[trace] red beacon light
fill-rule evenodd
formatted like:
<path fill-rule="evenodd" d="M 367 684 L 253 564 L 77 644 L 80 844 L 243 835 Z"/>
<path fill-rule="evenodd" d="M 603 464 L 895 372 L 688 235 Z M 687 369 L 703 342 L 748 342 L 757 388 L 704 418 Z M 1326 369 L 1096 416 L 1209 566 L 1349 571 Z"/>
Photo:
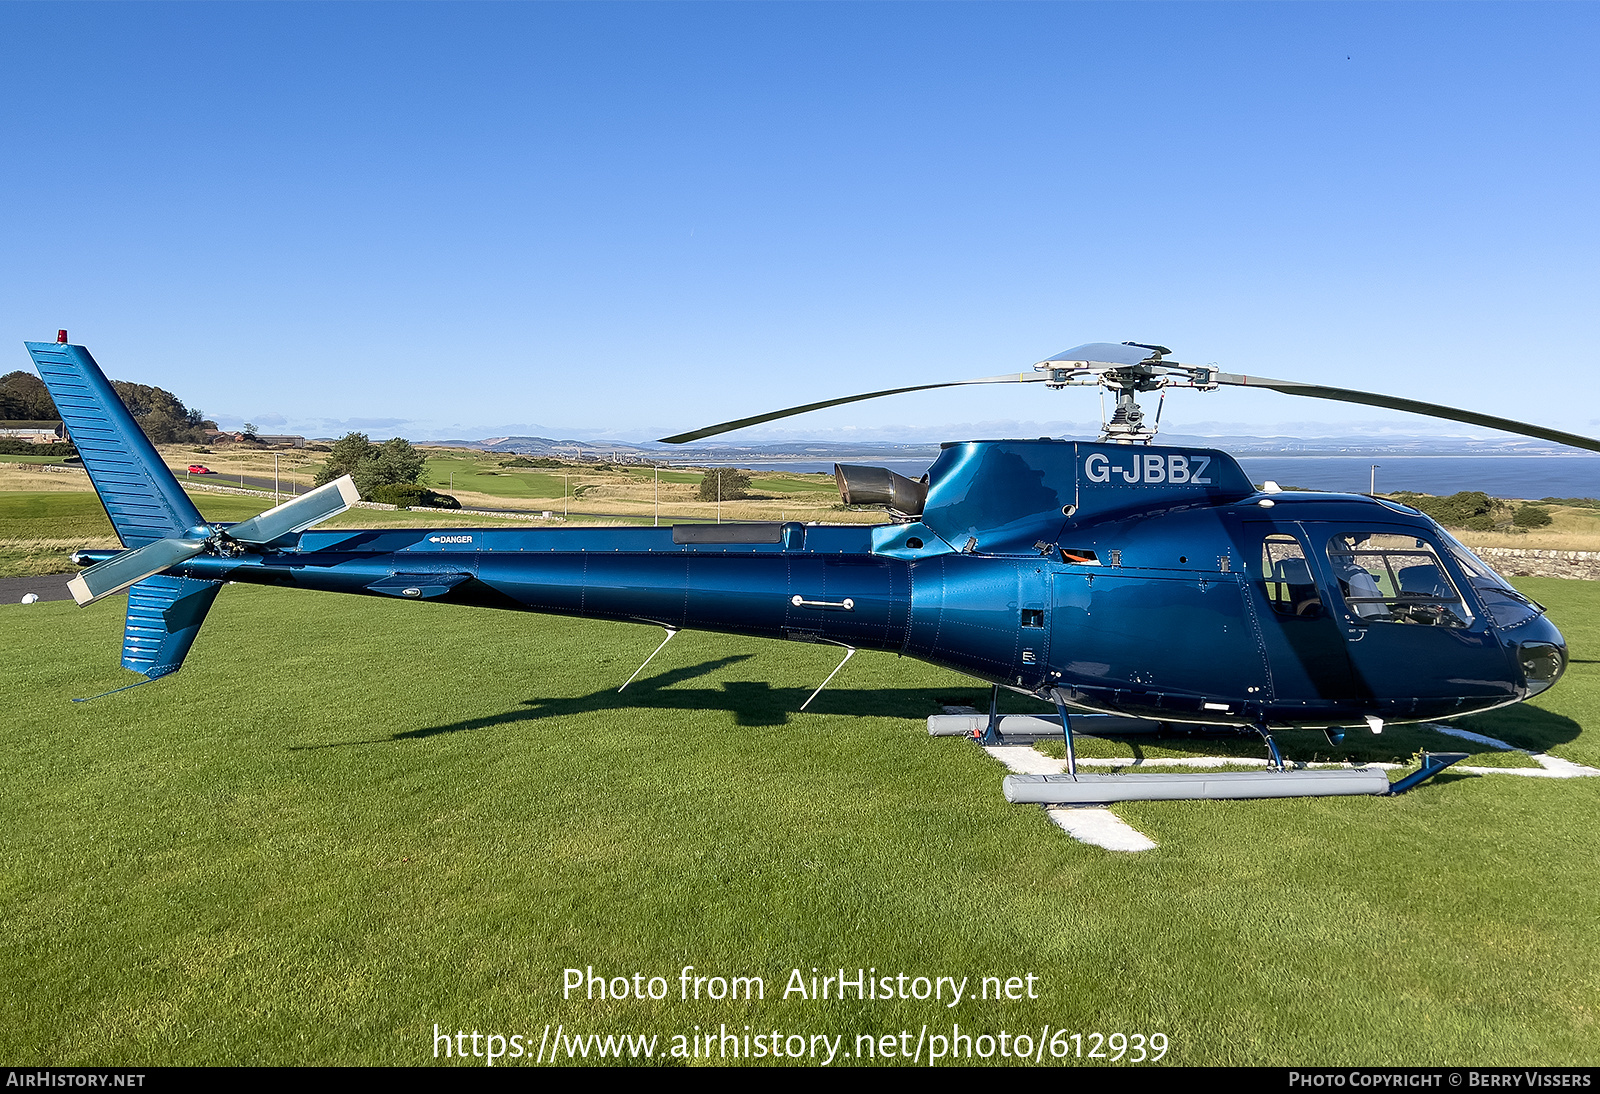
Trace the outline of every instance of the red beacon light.
<path fill-rule="evenodd" d="M 66 344 L 68 341 L 68 332 L 64 329 L 59 329 L 56 340 L 58 344 Z"/>

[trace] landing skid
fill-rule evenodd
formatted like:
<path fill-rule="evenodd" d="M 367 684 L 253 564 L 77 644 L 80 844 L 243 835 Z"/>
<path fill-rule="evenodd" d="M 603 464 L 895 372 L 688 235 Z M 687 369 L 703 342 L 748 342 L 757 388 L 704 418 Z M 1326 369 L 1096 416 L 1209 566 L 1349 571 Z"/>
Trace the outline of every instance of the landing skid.
<path fill-rule="evenodd" d="M 1391 796 L 1403 793 L 1466 757 L 1467 753 L 1423 753 L 1420 770 L 1392 784 L 1384 770 L 1373 768 L 1310 770 L 1285 767 L 1251 772 L 1027 775 L 1008 775 L 1003 781 L 1003 792 L 1008 802 L 1055 805 L 1078 804 L 1103 804 L 1141 800 L 1208 800 L 1366 795 Z"/>
<path fill-rule="evenodd" d="M 999 715 L 997 687 L 991 693 L 989 714 L 969 713 L 938 715 L 927 718 L 930 736 L 965 736 L 987 747 L 1030 744 L 1054 737 L 1064 742 L 1067 770 L 1062 774 L 1015 774 L 1005 777 L 1002 790 L 1008 802 L 1053 805 L 1098 805 L 1137 800 L 1210 800 L 1367 795 L 1388 796 L 1402 794 L 1470 755 L 1464 752 L 1422 753 L 1421 769 L 1392 783 L 1383 768 L 1309 769 L 1286 764 L 1268 726 L 1232 729 L 1071 712 L 1058 700 L 1056 716 Z M 1267 751 L 1267 770 L 1242 772 L 1079 774 L 1073 738 L 1079 733 L 1102 736 L 1191 734 L 1196 731 L 1208 736 L 1258 734 Z"/>

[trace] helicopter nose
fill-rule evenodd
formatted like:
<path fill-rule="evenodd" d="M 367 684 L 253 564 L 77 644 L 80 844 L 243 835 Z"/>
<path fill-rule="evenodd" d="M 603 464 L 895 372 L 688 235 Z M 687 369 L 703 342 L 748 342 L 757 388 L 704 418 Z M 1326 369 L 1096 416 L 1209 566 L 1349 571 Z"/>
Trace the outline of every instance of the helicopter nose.
<path fill-rule="evenodd" d="M 1518 658 L 1528 689 L 1527 693 L 1530 697 L 1546 691 L 1557 682 L 1565 670 L 1568 660 L 1567 647 L 1557 637 L 1557 641 L 1526 641 L 1519 643 Z"/>

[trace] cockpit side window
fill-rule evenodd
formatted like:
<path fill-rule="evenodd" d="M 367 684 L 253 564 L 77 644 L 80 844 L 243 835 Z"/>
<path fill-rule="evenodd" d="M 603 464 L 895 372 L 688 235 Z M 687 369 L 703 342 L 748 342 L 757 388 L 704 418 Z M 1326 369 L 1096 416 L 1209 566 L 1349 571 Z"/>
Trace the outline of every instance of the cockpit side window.
<path fill-rule="evenodd" d="M 1445 571 L 1433 546 L 1419 537 L 1385 532 L 1354 531 L 1332 536 L 1326 551 L 1348 613 L 1366 622 L 1468 627 L 1472 615 Z"/>
<path fill-rule="evenodd" d="M 1293 536 L 1277 534 L 1268 536 L 1263 540 L 1261 568 L 1262 587 L 1275 612 L 1281 615 L 1302 618 L 1318 618 L 1325 614 L 1321 596 L 1300 543 Z"/>

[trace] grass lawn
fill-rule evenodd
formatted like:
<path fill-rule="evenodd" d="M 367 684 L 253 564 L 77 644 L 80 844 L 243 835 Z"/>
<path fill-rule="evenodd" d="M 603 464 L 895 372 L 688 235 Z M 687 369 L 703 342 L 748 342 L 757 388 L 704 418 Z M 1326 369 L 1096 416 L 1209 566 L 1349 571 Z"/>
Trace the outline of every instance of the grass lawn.
<path fill-rule="evenodd" d="M 660 469 L 659 474 L 659 481 L 665 483 L 698 485 L 704 477 L 704 473 L 698 471 L 688 472 Z M 652 468 L 630 468 L 627 473 L 641 482 L 649 482 L 653 483 L 656 479 L 658 472 Z"/>
<path fill-rule="evenodd" d="M 795 475 L 790 477 L 778 478 L 763 477 L 752 479 L 751 486 L 753 490 L 763 493 L 787 493 L 794 494 L 817 493 L 838 497 L 838 487 L 836 481 L 831 476 L 825 479 Z"/>
<path fill-rule="evenodd" d="M 492 461 L 468 456 L 429 456 L 420 483 L 443 492 L 471 491 L 496 498 L 533 499 L 561 498 L 563 493 L 563 477 L 559 471 L 553 475 L 546 470 L 501 468 L 498 459 Z M 575 472 L 573 482 L 581 481 Z"/>
<path fill-rule="evenodd" d="M 27 464 L 43 464 L 58 465 L 63 463 L 68 458 L 64 456 L 55 456 L 24 454 L 0 454 L 0 463 Z"/>
<path fill-rule="evenodd" d="M 5 719 L 0 719 L 0 976 L 7 988 L 0 1057 L 13 1064 L 434 1063 L 433 1027 L 539 1038 L 546 1025 L 596 1033 L 692 1034 L 694 1027 L 838 1036 L 853 1063 L 857 1035 L 940 1030 L 1166 1034 L 1171 1064 L 1592 1064 L 1600 989 L 1600 853 L 1589 823 L 1600 808 L 1600 781 L 1447 775 L 1402 798 L 1132 804 L 1117 810 L 1161 846 L 1125 856 L 1072 842 L 1034 808 L 1004 803 L 1000 767 L 966 741 L 927 738 L 922 720 L 947 696 L 983 694 L 970 680 L 889 655 L 859 654 L 803 715 L 796 708 L 837 661 L 831 648 L 682 633 L 623 694 L 615 690 L 660 639 L 651 628 L 231 585 L 225 589 L 178 676 L 83 705 L 68 702 L 129 681 L 116 665 L 122 622 L 119 604 L 0 606 Z M 1527 581 L 1571 638 L 1577 664 L 1546 698 L 1473 724 L 1593 765 L 1600 750 L 1580 731 L 1600 719 L 1595 584 Z M 960 1003 L 782 999 L 790 971 L 844 968 L 893 976 L 1036 977 L 1037 999 Z M 562 999 L 563 969 L 591 967 L 604 976 L 662 976 L 673 992 L 666 1001 Z M 762 975 L 765 1002 L 678 1000 L 682 966 L 706 976 Z"/>
<path fill-rule="evenodd" d="M 658 484 L 655 468 L 609 464 L 573 463 L 564 469 L 503 467 L 510 457 L 500 453 L 473 454 L 457 450 L 430 450 L 422 481 L 433 488 L 452 494 L 468 508 L 505 507 L 608 514 L 615 517 L 655 520 L 658 505 L 661 520 L 785 520 L 878 523 L 884 519 L 883 510 L 851 511 L 842 508 L 833 478 L 772 471 L 753 481 L 752 498 L 717 502 L 699 500 L 697 491 L 705 473 L 698 470 L 661 470 Z"/>
<path fill-rule="evenodd" d="M 506 456 L 496 453 L 483 456 L 430 453 L 421 481 L 432 488 L 457 494 L 471 492 L 501 499 L 561 499 L 564 490 L 573 498 L 614 500 L 626 497 L 638 500 L 652 495 L 638 489 L 653 490 L 656 479 L 656 469 L 614 465 L 611 470 L 601 470 L 592 465 L 572 464 L 564 484 L 562 470 L 503 467 Z M 769 473 L 752 480 L 752 489 L 759 494 L 825 500 L 830 508 L 838 499 L 837 487 L 831 476 L 825 478 L 787 473 Z M 660 470 L 659 480 L 663 487 L 699 486 L 704 472 Z M 684 501 L 694 496 L 694 491 L 664 490 L 663 500 Z M 626 484 L 634 489 L 616 489 Z"/>

